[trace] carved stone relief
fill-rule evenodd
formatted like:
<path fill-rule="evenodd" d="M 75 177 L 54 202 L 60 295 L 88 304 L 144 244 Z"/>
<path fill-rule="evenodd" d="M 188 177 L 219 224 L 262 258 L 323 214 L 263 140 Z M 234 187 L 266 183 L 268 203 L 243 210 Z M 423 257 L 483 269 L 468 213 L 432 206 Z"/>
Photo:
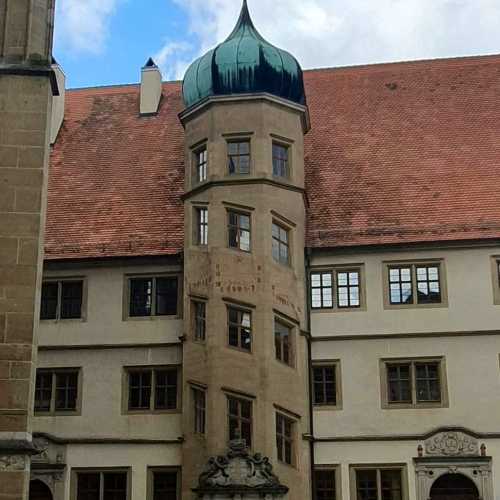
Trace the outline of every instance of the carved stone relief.
<path fill-rule="evenodd" d="M 27 460 L 25 456 L 21 455 L 2 455 L 0 458 L 0 471 L 22 471 L 26 470 L 27 466 Z"/>
<path fill-rule="evenodd" d="M 448 432 L 442 432 L 430 438 L 425 441 L 425 451 L 427 455 L 438 456 L 475 456 L 479 455 L 479 448 L 477 440 L 473 437 L 459 431 L 450 431 Z"/>

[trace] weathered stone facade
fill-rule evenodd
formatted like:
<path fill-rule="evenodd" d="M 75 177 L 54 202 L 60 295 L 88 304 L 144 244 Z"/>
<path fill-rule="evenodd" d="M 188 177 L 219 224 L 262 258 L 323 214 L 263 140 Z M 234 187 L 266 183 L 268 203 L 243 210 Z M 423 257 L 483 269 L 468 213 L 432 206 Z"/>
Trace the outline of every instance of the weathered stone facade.
<path fill-rule="evenodd" d="M 53 11 L 53 0 L 1 0 L 0 5 L 0 316 L 0 499 L 22 499 L 26 496 L 31 449 L 31 413 L 34 348 L 34 329 L 36 324 L 42 255 L 40 251 L 43 234 L 44 206 L 48 152 L 48 135 L 52 94 L 52 82 L 50 69 Z"/>

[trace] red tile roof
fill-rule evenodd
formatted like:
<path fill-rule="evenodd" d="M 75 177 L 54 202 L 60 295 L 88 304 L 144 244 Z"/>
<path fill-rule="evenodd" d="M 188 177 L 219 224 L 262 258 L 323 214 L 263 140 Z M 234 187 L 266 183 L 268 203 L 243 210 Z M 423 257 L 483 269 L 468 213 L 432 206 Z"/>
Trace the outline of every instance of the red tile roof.
<path fill-rule="evenodd" d="M 306 138 L 306 185 L 309 203 L 308 220 L 308 246 L 325 247 L 500 238 L 500 55 L 305 71 L 305 82 L 312 127 Z M 176 254 L 183 249 L 183 130 L 176 115 L 183 109 L 179 83 L 165 83 L 160 113 L 153 117 L 138 117 L 139 89 L 138 85 L 76 90 L 67 92 L 65 121 L 51 157 L 46 235 L 46 259 Z"/>

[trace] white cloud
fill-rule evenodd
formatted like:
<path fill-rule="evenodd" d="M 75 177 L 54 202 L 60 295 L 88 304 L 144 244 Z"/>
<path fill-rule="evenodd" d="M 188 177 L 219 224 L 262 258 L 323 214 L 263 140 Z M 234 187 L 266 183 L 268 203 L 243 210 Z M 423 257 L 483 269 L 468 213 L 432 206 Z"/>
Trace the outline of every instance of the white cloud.
<path fill-rule="evenodd" d="M 102 51 L 109 33 L 109 21 L 115 10 L 119 0 L 57 0 L 56 5 L 56 25 L 55 39 L 59 49 L 65 51 L 98 53 Z"/>
<path fill-rule="evenodd" d="M 376 62 L 493 53 L 500 53 L 500 2 L 496 0 L 273 0 L 248 0 L 249 6 L 254 23 L 263 36 L 272 43 L 293 53 L 305 68 L 358 64 Z M 172 0 L 187 13 L 189 33 L 196 41 L 199 49 L 188 54 L 193 58 L 221 41 L 229 34 L 237 19 L 241 4 L 240 0 Z M 186 66 L 187 55 L 185 48 L 179 47 L 181 54 L 173 48 L 167 53 L 170 61 L 174 66 L 182 54 L 182 64 L 176 66 L 178 71 Z M 177 71 L 176 77 L 183 76 Z"/>
<path fill-rule="evenodd" d="M 189 56 L 193 49 L 191 45 L 185 42 L 166 42 L 164 46 L 152 57 L 160 69 L 164 80 L 174 80 L 181 79 L 187 68 L 191 62 L 191 58 Z"/>

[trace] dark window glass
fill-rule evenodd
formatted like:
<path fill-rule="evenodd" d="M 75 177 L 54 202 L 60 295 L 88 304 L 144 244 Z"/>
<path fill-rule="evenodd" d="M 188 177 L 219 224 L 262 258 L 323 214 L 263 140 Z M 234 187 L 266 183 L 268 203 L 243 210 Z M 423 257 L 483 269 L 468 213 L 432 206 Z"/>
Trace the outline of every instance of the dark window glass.
<path fill-rule="evenodd" d="M 411 267 L 389 268 L 389 282 L 390 304 L 413 304 L 413 298 L 412 271 Z"/>
<path fill-rule="evenodd" d="M 100 500 L 100 473 L 77 473 L 77 500 Z"/>
<path fill-rule="evenodd" d="M 382 500 L 402 500 L 401 470 L 390 470 L 381 470 L 380 473 L 381 488 Z"/>
<path fill-rule="evenodd" d="M 151 405 L 152 377 L 151 369 L 146 371 L 131 371 L 129 374 L 129 410 L 137 410 L 150 409 Z"/>
<path fill-rule="evenodd" d="M 315 272 L 311 274 L 311 305 L 313 309 L 326 308 L 333 308 L 332 285 L 332 272 Z"/>
<path fill-rule="evenodd" d="M 314 472 L 315 480 L 315 493 L 314 500 L 336 500 L 336 479 L 334 470 L 317 470 Z"/>
<path fill-rule="evenodd" d="M 177 409 L 177 369 L 172 370 L 155 370 L 155 409 Z"/>
<path fill-rule="evenodd" d="M 337 405 L 336 395 L 337 391 L 336 384 L 336 365 L 326 365 L 324 366 L 314 366 L 313 369 L 314 404 L 319 405 Z"/>
<path fill-rule="evenodd" d="M 291 328 L 279 321 L 275 320 L 275 347 L 276 359 L 288 365 L 292 365 L 292 351 L 291 332 Z"/>
<path fill-rule="evenodd" d="M 417 402 L 441 402 L 440 372 L 440 368 L 439 363 L 435 362 L 431 363 L 419 363 L 415 363 L 415 374 L 416 396 Z"/>
<path fill-rule="evenodd" d="M 198 434 L 205 434 L 206 416 L 206 395 L 205 391 L 198 389 L 193 388 L 192 391 L 193 396 L 194 412 L 194 432 Z"/>
<path fill-rule="evenodd" d="M 228 142 L 228 166 L 229 174 L 248 174 L 250 171 L 250 141 L 243 141 L 241 142 Z"/>
<path fill-rule="evenodd" d="M 129 315 L 132 317 L 151 316 L 152 312 L 153 278 L 134 278 L 130 280 L 130 308 Z"/>
<path fill-rule="evenodd" d="M 36 377 L 35 396 L 35 403 L 34 408 L 36 412 L 48 412 L 51 410 L 52 388 L 52 372 L 43 372 L 37 371 Z"/>
<path fill-rule="evenodd" d="M 55 374 L 56 380 L 56 388 L 55 411 L 73 411 L 76 409 L 78 392 L 78 372 L 60 372 Z"/>
<path fill-rule="evenodd" d="M 250 252 L 250 216 L 231 211 L 228 211 L 228 246 L 231 248 L 236 248 L 243 251 Z"/>
<path fill-rule="evenodd" d="M 153 471 L 153 500 L 177 500 L 177 493 L 178 489 L 177 480 L 177 472 L 157 471 Z"/>
<path fill-rule="evenodd" d="M 273 175 L 281 177 L 289 177 L 289 162 L 288 155 L 289 147 L 285 146 L 275 143 L 273 143 Z"/>
<path fill-rule="evenodd" d="M 41 302 L 40 319 L 44 320 L 49 319 L 57 319 L 58 291 L 58 282 L 46 282 L 42 284 L 41 298 Z"/>
<path fill-rule="evenodd" d="M 360 307 L 360 276 L 358 271 L 352 270 L 354 271 L 337 271 L 337 303 L 339 308 Z"/>
<path fill-rule="evenodd" d="M 231 307 L 228 307 L 228 344 L 231 346 L 240 348 L 249 351 L 251 350 L 251 339 L 252 335 L 251 326 L 251 314 L 252 313 Z"/>
<path fill-rule="evenodd" d="M 197 220 L 197 234 L 196 236 L 197 240 L 197 244 L 203 246 L 208 244 L 208 209 L 204 208 L 196 208 Z"/>
<path fill-rule="evenodd" d="M 178 291 L 178 281 L 177 277 L 158 277 L 156 280 L 156 315 L 177 315 Z"/>
<path fill-rule="evenodd" d="M 206 146 L 202 148 L 195 152 L 196 172 L 196 179 L 199 184 L 207 179 L 207 169 L 208 159 Z"/>
<path fill-rule="evenodd" d="M 293 437 L 292 432 L 294 421 L 281 414 L 277 413 L 276 416 L 276 439 L 278 460 L 292 465 L 293 459 Z"/>
<path fill-rule="evenodd" d="M 72 319 L 81 318 L 82 299 L 83 291 L 83 281 L 70 281 L 64 282 L 61 282 L 61 310 L 60 314 L 62 319 Z"/>
<path fill-rule="evenodd" d="M 378 498 L 377 475 L 377 470 L 356 470 L 356 480 L 357 500 L 382 500 Z"/>
<path fill-rule="evenodd" d="M 272 251 L 273 259 L 277 262 L 283 264 L 288 265 L 290 261 L 289 254 L 289 231 L 286 229 L 275 223 L 272 223 Z"/>
<path fill-rule="evenodd" d="M 390 403 L 412 403 L 411 377 L 411 364 L 387 364 L 388 394 L 388 399 Z"/>
<path fill-rule="evenodd" d="M 228 397 L 228 415 L 229 437 L 230 440 L 239 439 L 245 440 L 247 446 L 251 447 L 252 443 L 252 403 L 249 401 L 232 397 Z"/>
<path fill-rule="evenodd" d="M 195 339 L 203 342 L 206 338 L 206 303 L 201 301 L 193 301 L 193 311 L 194 333 Z"/>
<path fill-rule="evenodd" d="M 103 492 L 103 500 L 127 500 L 127 474 L 122 472 L 107 472 L 103 474 L 104 481 Z"/>
<path fill-rule="evenodd" d="M 440 303 L 441 301 L 441 295 L 439 271 L 439 267 L 435 265 L 429 266 L 422 266 L 418 265 L 416 268 L 417 292 L 417 304 Z"/>

